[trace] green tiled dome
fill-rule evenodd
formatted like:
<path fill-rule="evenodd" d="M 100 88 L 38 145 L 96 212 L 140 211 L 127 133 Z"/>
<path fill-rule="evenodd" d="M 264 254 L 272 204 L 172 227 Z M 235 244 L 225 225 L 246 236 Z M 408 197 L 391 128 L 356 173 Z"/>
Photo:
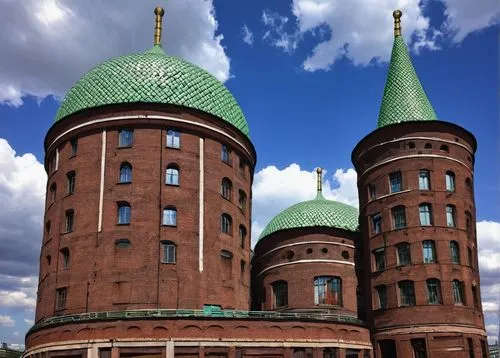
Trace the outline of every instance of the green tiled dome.
<path fill-rule="evenodd" d="M 56 121 L 81 110 L 112 104 L 140 102 L 173 104 L 192 108 L 206 112 L 218 117 L 230 123 L 241 131 L 244 135 L 249 135 L 248 125 L 242 112 L 236 101 L 227 88 L 210 73 L 194 65 L 175 57 L 166 55 L 160 45 L 155 45 L 152 49 L 143 53 L 122 56 L 108 61 L 94 68 L 80 79 L 67 93 L 56 115 Z"/>
<path fill-rule="evenodd" d="M 325 199 L 320 192 L 314 200 L 301 202 L 286 209 L 272 219 L 260 235 L 259 241 L 275 232 L 288 229 L 310 227 L 328 227 L 354 231 L 358 231 L 358 219 L 359 213 L 357 209 L 349 205 L 338 202 Z"/>
<path fill-rule="evenodd" d="M 407 49 L 402 36 L 396 36 L 394 41 L 388 73 L 383 95 L 378 121 L 378 128 L 397 123 L 411 121 L 418 121 L 435 120 L 436 116 L 435 112 L 420 82 L 413 66 Z"/>

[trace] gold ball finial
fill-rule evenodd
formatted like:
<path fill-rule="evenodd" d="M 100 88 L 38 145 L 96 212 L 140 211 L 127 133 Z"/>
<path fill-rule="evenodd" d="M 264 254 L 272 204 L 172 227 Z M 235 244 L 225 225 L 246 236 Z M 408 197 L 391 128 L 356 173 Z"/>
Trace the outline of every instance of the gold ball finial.
<path fill-rule="evenodd" d="M 322 191 L 322 168 L 318 167 L 316 170 L 317 174 L 317 191 L 320 192 Z"/>
<path fill-rule="evenodd" d="M 154 13 L 156 16 L 155 24 L 154 41 L 154 45 L 160 45 L 161 43 L 162 22 L 162 18 L 164 15 L 164 9 L 161 7 L 157 7 L 154 9 Z"/>
<path fill-rule="evenodd" d="M 402 14 L 403 14 L 401 10 L 397 9 L 398 10 L 393 11 L 394 25 L 394 36 L 396 37 L 401 36 L 401 20 Z"/>
<path fill-rule="evenodd" d="M 157 6 L 154 10 L 154 14 L 158 16 L 164 16 L 164 10 L 163 8 L 158 6 L 158 8 Z"/>

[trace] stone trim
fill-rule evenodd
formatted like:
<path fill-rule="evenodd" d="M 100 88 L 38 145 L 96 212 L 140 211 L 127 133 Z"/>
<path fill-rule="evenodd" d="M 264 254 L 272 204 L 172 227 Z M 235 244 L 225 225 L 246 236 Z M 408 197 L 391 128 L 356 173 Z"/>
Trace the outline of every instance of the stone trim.
<path fill-rule="evenodd" d="M 355 266 L 355 263 L 345 260 L 341 260 L 319 259 L 309 259 L 307 260 L 300 260 L 289 262 L 274 265 L 267 268 L 263 270 L 256 275 L 257 277 L 261 275 L 267 271 L 275 268 L 290 265 L 306 263 L 330 263 L 343 264 L 348 265 Z"/>
<path fill-rule="evenodd" d="M 258 258 L 259 260 L 271 253 L 280 249 L 299 245 L 314 244 L 326 244 L 337 245 L 347 247 L 354 249 L 356 247 L 353 245 L 342 243 L 326 241 L 302 241 L 304 242 L 300 242 L 289 244 L 283 245 L 270 250 L 259 257 Z"/>
<path fill-rule="evenodd" d="M 377 332 L 372 335 L 373 338 L 378 338 L 379 336 L 392 335 L 410 334 L 429 333 L 455 333 L 472 334 L 486 336 L 486 333 L 484 329 L 463 325 L 436 324 L 436 325 L 415 326 L 409 327 L 392 328 L 382 329 L 377 329 Z"/>

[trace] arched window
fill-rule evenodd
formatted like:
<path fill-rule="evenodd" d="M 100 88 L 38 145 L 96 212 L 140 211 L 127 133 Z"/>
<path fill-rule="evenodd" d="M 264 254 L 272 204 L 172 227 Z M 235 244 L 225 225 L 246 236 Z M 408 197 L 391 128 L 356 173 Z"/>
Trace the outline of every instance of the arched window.
<path fill-rule="evenodd" d="M 222 214 L 221 217 L 221 232 L 231 235 L 232 233 L 232 219 L 230 215 L 226 214 Z"/>
<path fill-rule="evenodd" d="M 430 190 L 430 174 L 429 170 L 424 169 L 419 171 L 419 190 Z"/>
<path fill-rule="evenodd" d="M 65 248 L 60 249 L 61 257 L 62 268 L 65 269 L 69 267 L 70 253 L 68 248 L 67 247 Z"/>
<path fill-rule="evenodd" d="M 383 309 L 387 308 L 387 286 L 385 285 L 381 285 L 376 287 L 375 288 L 377 292 L 378 303 L 378 307 L 381 309 Z"/>
<path fill-rule="evenodd" d="M 76 179 L 76 175 L 74 171 L 71 171 L 67 173 L 67 191 L 68 195 L 70 195 L 74 193 L 75 189 Z"/>
<path fill-rule="evenodd" d="M 240 248 L 245 248 L 245 244 L 247 233 L 247 232 L 246 228 L 242 225 L 240 225 L 239 228 Z"/>
<path fill-rule="evenodd" d="M 51 203 L 55 201 L 56 200 L 57 192 L 57 185 L 56 183 L 52 183 L 49 190 L 50 190 L 50 199 Z"/>
<path fill-rule="evenodd" d="M 451 171 L 447 171 L 446 174 L 445 178 L 446 180 L 446 190 L 452 192 L 456 191 L 455 190 L 455 174 Z"/>
<path fill-rule="evenodd" d="M 424 149 L 432 149 L 432 144 L 431 143 L 427 143 L 424 145 Z"/>
<path fill-rule="evenodd" d="M 162 225 L 167 226 L 177 226 L 177 211 L 175 207 L 168 206 L 170 207 L 164 207 L 163 212 Z"/>
<path fill-rule="evenodd" d="M 240 210 L 244 213 L 246 212 L 247 202 L 247 197 L 244 191 L 240 189 L 239 192 L 239 202 L 238 200 Z"/>
<path fill-rule="evenodd" d="M 450 244 L 450 252 L 451 262 L 454 264 L 460 264 L 460 254 L 459 243 L 458 245 L 457 241 L 451 241 Z"/>
<path fill-rule="evenodd" d="M 471 190 L 472 188 L 472 183 L 470 178 L 466 178 L 465 182 L 466 186 L 467 189 Z"/>
<path fill-rule="evenodd" d="M 435 244 L 434 240 L 424 240 L 423 243 L 423 255 L 424 263 L 435 263 L 436 261 L 436 255 Z"/>
<path fill-rule="evenodd" d="M 390 192 L 393 193 L 398 192 L 403 190 L 402 185 L 402 177 L 401 172 L 397 171 L 399 172 L 394 172 L 389 174 L 389 176 Z"/>
<path fill-rule="evenodd" d="M 274 308 L 280 308 L 288 306 L 288 286 L 286 281 L 277 281 L 273 283 L 272 284 L 272 288 L 274 299 Z"/>
<path fill-rule="evenodd" d="M 394 229 L 399 229 L 407 227 L 406 226 L 406 224 L 405 207 L 401 205 L 395 207 L 391 209 L 393 221 Z"/>
<path fill-rule="evenodd" d="M 170 164 L 167 166 L 166 173 L 166 183 L 167 185 L 171 185 L 178 186 L 179 184 L 179 169 L 177 165 L 175 164 Z"/>
<path fill-rule="evenodd" d="M 331 305 L 342 306 L 342 280 L 340 277 L 330 276 L 319 276 L 314 278 L 314 297 L 316 305 Z"/>
<path fill-rule="evenodd" d="M 449 151 L 449 147 L 447 145 L 443 144 L 442 146 L 441 144 L 440 150 L 448 153 Z"/>
<path fill-rule="evenodd" d="M 180 148 L 180 133 L 177 131 L 172 130 L 168 130 L 167 132 L 167 136 L 166 141 L 167 141 L 166 146 L 170 148 Z"/>
<path fill-rule="evenodd" d="M 176 246 L 174 242 L 170 241 L 162 241 L 161 244 L 162 246 L 163 254 L 161 262 L 164 263 L 176 263 Z"/>
<path fill-rule="evenodd" d="M 230 152 L 229 148 L 225 145 L 223 144 L 221 148 L 221 160 L 226 163 L 231 164 Z"/>
<path fill-rule="evenodd" d="M 408 149 L 415 149 L 415 143 L 413 142 L 408 142 Z"/>
<path fill-rule="evenodd" d="M 403 242 L 396 244 L 397 252 L 398 266 L 402 266 L 406 265 L 411 264 L 411 259 L 410 244 L 407 242 Z"/>
<path fill-rule="evenodd" d="M 130 224 L 131 214 L 131 208 L 129 203 L 125 202 L 119 202 L 118 205 L 118 224 L 121 225 L 125 225 Z"/>
<path fill-rule="evenodd" d="M 427 203 L 424 203 L 419 205 L 419 209 L 420 223 L 423 226 L 428 226 L 433 225 L 432 210 L 431 204 Z"/>
<path fill-rule="evenodd" d="M 455 304 L 465 304 L 464 287 L 464 283 L 458 280 L 453 280 L 452 283 L 452 287 L 454 300 Z"/>
<path fill-rule="evenodd" d="M 438 279 L 432 278 L 426 280 L 427 291 L 428 295 L 428 303 L 431 304 L 440 304 L 442 303 L 442 299 L 440 282 Z"/>
<path fill-rule="evenodd" d="M 72 209 L 65 211 L 65 231 L 66 233 L 71 232 L 74 230 L 74 219 L 75 217 L 74 210 Z"/>
<path fill-rule="evenodd" d="M 447 205 L 446 208 L 446 216 L 447 226 L 450 227 L 456 227 L 456 213 L 455 206 L 453 205 Z"/>
<path fill-rule="evenodd" d="M 70 140 L 70 149 L 71 157 L 76 156 L 78 148 L 78 139 L 75 138 Z"/>
<path fill-rule="evenodd" d="M 132 181 L 132 167 L 130 163 L 126 162 L 125 162 L 121 164 L 120 169 L 120 173 L 119 182 L 122 183 L 131 183 Z"/>
<path fill-rule="evenodd" d="M 221 196 L 228 200 L 231 200 L 232 182 L 227 178 L 223 178 L 221 182 Z"/>
<path fill-rule="evenodd" d="M 133 143 L 133 130 L 127 129 L 123 129 L 118 131 L 118 146 L 122 148 L 125 147 L 131 147 Z"/>
<path fill-rule="evenodd" d="M 399 296 L 400 306 L 414 306 L 415 304 L 415 299 L 414 282 L 409 280 L 406 280 L 398 282 L 399 292 Z"/>

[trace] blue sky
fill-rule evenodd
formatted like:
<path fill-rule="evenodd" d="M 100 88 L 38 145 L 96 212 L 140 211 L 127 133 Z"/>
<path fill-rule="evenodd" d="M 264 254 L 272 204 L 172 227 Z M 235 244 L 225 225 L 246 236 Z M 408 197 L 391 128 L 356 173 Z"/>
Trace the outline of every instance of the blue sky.
<path fill-rule="evenodd" d="M 500 276 L 500 233 L 499 180 L 498 29 L 489 25 L 498 6 L 495 1 L 479 0 L 471 11 L 467 1 L 381 1 L 379 7 L 369 6 L 370 1 L 344 2 L 323 0 L 249 1 L 217 0 L 210 2 L 170 0 L 167 6 L 165 45 L 167 52 L 183 57 L 209 70 L 227 85 L 244 111 L 258 155 L 254 189 L 254 236 L 278 212 L 292 203 L 309 198 L 314 190 L 314 167 L 321 166 L 327 170 L 325 187 L 330 198 L 351 203 L 356 202 L 355 181 L 349 155 L 358 141 L 375 128 L 392 44 L 392 9 L 404 4 L 402 26 L 417 73 L 439 119 L 455 123 L 474 133 L 479 143 L 476 159 L 475 184 L 478 230 L 485 247 L 482 264 L 488 276 L 484 278 L 483 303 L 488 301 L 487 324 L 490 337 L 498 332 L 495 303 L 500 295 L 500 285 L 494 278 Z M 110 4 L 95 4 L 107 16 L 95 14 L 66 1 L 42 0 L 33 8 L 35 13 L 27 15 L 6 4 L 0 4 L 0 21 L 15 21 L 11 35 L 0 34 L 0 44 L 8 56 L 0 61 L 0 138 L 5 139 L 0 149 L 0 198 L 7 200 L 32 195 L 40 201 L 35 209 L 26 207 L 35 221 L 25 236 L 39 249 L 43 210 L 44 175 L 40 164 L 25 152 L 34 154 L 40 163 L 43 159 L 43 138 L 52 122 L 62 96 L 69 86 L 93 66 L 116 55 L 146 50 L 152 46 L 153 20 L 152 10 L 157 2 L 147 1 L 139 4 L 126 1 L 122 9 L 114 10 Z M 33 261 L 27 269 L 10 271 L 0 264 L 0 340 L 20 344 L 33 316 L 33 303 L 38 265 Z M 19 210 L 7 210 L 0 214 L 0 223 L 19 220 Z M 73 30 L 65 32 L 64 18 L 79 18 Z M 0 230 L 0 248 L 6 243 L 8 232 Z M 60 45 L 61 36 L 68 40 L 70 45 Z M 29 184 L 37 180 L 37 193 Z M 328 5 L 336 5 L 335 11 L 329 13 Z M 24 15 L 29 25 L 22 29 Z M 304 181 L 310 182 L 310 187 L 304 189 Z M 284 189 L 275 191 L 279 182 Z"/>

